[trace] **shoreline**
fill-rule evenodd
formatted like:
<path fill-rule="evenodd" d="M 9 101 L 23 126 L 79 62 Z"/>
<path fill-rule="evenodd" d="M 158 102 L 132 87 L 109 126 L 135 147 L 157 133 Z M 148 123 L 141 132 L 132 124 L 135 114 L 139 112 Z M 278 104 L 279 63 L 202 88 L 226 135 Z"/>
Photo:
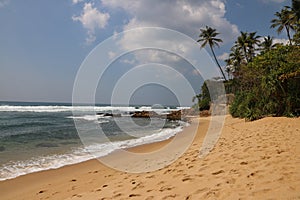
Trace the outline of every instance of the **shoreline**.
<path fill-rule="evenodd" d="M 161 199 L 165 198 L 192 199 L 220 199 L 257 198 L 261 199 L 270 198 L 278 199 L 283 198 L 300 198 L 300 161 L 299 157 L 300 149 L 300 118 L 276 118 L 270 117 L 252 122 L 247 122 L 227 116 L 225 122 L 221 136 L 212 152 L 203 159 L 198 159 L 199 150 L 209 124 L 209 118 L 202 118 L 193 119 L 191 126 L 185 127 L 182 133 L 189 134 L 189 127 L 196 126 L 198 119 L 200 124 L 193 142 L 187 151 L 177 160 L 164 168 L 151 172 L 134 174 L 115 170 L 104 165 L 95 159 L 72 165 L 65 166 L 61 168 L 32 173 L 0 182 L 0 194 L 2 199 L 110 199 Z M 155 151 L 170 142 L 172 138 L 161 142 L 146 144 L 128 149 L 133 152 L 144 153 Z"/>
<path fill-rule="evenodd" d="M 6 179 L 0 179 L 0 182 L 12 179 L 29 174 L 33 173 L 61 168 L 65 166 L 73 165 L 91 160 L 96 159 L 93 153 L 78 154 L 74 153 L 77 151 L 71 151 L 64 154 L 58 154 L 50 155 L 51 159 L 49 160 L 57 159 L 59 160 L 53 163 L 42 163 L 41 166 L 48 166 L 46 167 L 37 167 L 40 165 L 33 165 L 32 169 L 27 162 L 36 163 L 36 159 L 33 157 L 22 163 L 21 164 L 22 165 L 24 170 L 20 169 L 17 164 L 20 164 L 16 162 L 14 164 L 17 165 L 17 171 L 14 175 L 13 173 L 7 174 Z M 181 124 L 180 126 L 173 129 L 171 128 L 166 129 L 168 134 L 161 134 L 161 132 L 165 133 L 165 129 L 163 129 L 157 133 L 152 134 L 147 139 L 143 137 L 139 138 L 140 140 L 131 139 L 127 140 L 113 141 L 112 143 L 116 143 L 119 148 L 126 150 L 137 147 L 137 146 L 148 145 L 153 143 L 157 143 L 156 147 L 159 143 L 164 144 L 163 141 L 167 141 L 175 136 L 185 128 L 186 128 L 186 124 Z M 104 154 L 99 157 L 105 157 L 108 155 L 112 154 L 116 151 L 118 151 L 118 148 L 112 148 L 111 152 L 102 153 Z M 84 152 L 80 147 L 78 152 Z M 66 156 L 70 157 L 70 159 L 67 159 Z M 15 166 L 8 166 L 12 168 Z M 114 144 L 111 145 L 115 146 Z M 66 161 L 62 160 L 65 159 Z M 186 123 L 188 122 L 183 122 Z M 96 154 L 99 155 L 101 154 Z"/>

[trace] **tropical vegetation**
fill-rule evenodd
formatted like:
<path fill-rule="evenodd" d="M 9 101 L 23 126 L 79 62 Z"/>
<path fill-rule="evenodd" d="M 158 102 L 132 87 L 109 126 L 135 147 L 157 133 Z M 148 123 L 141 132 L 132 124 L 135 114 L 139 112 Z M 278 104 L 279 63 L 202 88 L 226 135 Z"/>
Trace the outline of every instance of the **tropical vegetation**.
<path fill-rule="evenodd" d="M 233 93 L 235 98 L 230 108 L 230 112 L 232 116 L 253 120 L 268 116 L 295 116 L 300 114 L 300 2 L 296 0 L 292 0 L 292 7 L 285 6 L 281 11 L 275 13 L 275 17 L 271 22 L 270 28 L 274 28 L 280 34 L 286 32 L 288 43 L 286 44 L 275 43 L 271 36 L 262 37 L 258 36 L 256 32 L 241 32 L 230 51 L 229 56 L 225 61 L 227 65 L 225 69 L 227 73 L 228 80 L 224 77 L 224 83 L 227 93 Z M 207 27 L 201 30 L 199 42 L 200 40 L 203 48 L 208 43 L 213 53 L 213 46 L 217 46 L 218 42 L 223 42 L 219 39 L 215 38 L 218 34 L 215 28 Z M 201 110 L 209 108 L 210 102 L 206 84 L 204 83 L 202 87 L 202 93 L 194 98 L 198 100 L 198 108 Z M 222 69 L 217 61 L 214 52 L 213 54 L 218 66 Z"/>

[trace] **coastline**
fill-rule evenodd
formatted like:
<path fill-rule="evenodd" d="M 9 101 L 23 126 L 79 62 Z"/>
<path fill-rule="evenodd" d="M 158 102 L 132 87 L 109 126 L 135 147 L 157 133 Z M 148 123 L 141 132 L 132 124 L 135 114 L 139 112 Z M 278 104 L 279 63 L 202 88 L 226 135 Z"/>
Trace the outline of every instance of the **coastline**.
<path fill-rule="evenodd" d="M 190 130 L 199 123 L 197 134 L 191 146 L 178 160 L 166 167 L 156 171 L 146 173 L 134 174 L 118 171 L 105 166 L 95 159 L 57 169 L 43 171 L 25 175 L 12 179 L 0 181 L 0 195 L 2 199 L 125 199 L 161 199 L 165 198 L 192 199 L 206 199 L 271 198 L 279 199 L 284 198 L 300 198 L 300 172 L 296 169 L 300 169 L 300 118 L 267 118 L 252 122 L 247 122 L 227 116 L 221 137 L 212 152 L 202 160 L 198 158 L 199 150 L 209 124 L 209 118 L 194 118 L 191 125 L 178 134 L 189 134 Z M 155 151 L 170 142 L 172 138 L 164 141 L 133 147 L 128 150 L 132 152 L 145 153 Z"/>

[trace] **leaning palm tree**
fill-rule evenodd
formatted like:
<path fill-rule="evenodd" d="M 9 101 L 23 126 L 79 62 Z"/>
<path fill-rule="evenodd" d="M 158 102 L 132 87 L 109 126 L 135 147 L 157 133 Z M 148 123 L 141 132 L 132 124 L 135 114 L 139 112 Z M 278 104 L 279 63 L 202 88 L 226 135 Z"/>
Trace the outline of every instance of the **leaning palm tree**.
<path fill-rule="evenodd" d="M 282 12 L 276 12 L 275 15 L 278 18 L 271 20 L 272 26 L 271 24 L 271 28 L 279 27 L 277 29 L 277 33 L 280 34 L 284 28 L 286 30 L 290 45 L 292 45 L 292 41 L 290 33 L 291 30 L 294 30 L 294 27 L 297 19 L 296 14 L 292 11 L 291 11 L 290 7 L 285 7 L 285 8 L 280 11 Z"/>
<path fill-rule="evenodd" d="M 225 81 L 227 80 L 223 71 L 217 59 L 213 49 L 214 46 L 219 46 L 218 42 L 219 43 L 223 42 L 222 39 L 218 38 L 215 37 L 220 34 L 217 31 L 216 33 L 216 29 L 214 29 L 208 26 L 206 26 L 205 29 L 200 29 L 200 33 L 201 32 L 199 36 L 200 39 L 197 40 L 197 42 L 202 42 L 201 47 L 202 48 L 203 48 L 208 44 L 210 48 L 214 58 L 222 74 Z"/>

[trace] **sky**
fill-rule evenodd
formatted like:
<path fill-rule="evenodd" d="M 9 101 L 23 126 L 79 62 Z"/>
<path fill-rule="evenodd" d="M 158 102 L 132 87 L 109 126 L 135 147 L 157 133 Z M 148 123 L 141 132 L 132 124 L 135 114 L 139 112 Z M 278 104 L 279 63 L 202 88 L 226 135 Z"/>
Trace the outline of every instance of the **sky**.
<path fill-rule="evenodd" d="M 191 50 L 189 41 L 179 39 L 175 36 L 168 39 L 168 34 L 145 31 L 130 31 L 135 28 L 148 27 L 159 27 L 176 31 L 186 35 L 196 42 L 199 34 L 199 29 L 206 25 L 216 28 L 224 42 L 216 50 L 216 54 L 220 61 L 225 59 L 240 31 L 256 32 L 261 36 L 271 35 L 279 42 L 286 42 L 285 32 L 278 36 L 274 29 L 270 29 L 270 20 L 274 18 L 274 13 L 286 5 L 290 5 L 290 0 L 162 0 L 126 0 L 122 1 L 114 0 L 47 0 L 41 1 L 35 0 L 0 0 L 0 101 L 58 102 L 71 102 L 75 84 L 81 67 L 85 67 L 92 54 L 99 54 L 99 59 L 107 59 L 112 61 L 110 66 L 101 66 L 102 61 L 96 61 L 105 72 L 101 75 L 96 73 L 92 74 L 97 80 L 90 82 L 96 84 L 94 94 L 82 101 L 89 101 L 92 97 L 98 103 L 111 103 L 114 89 L 120 79 L 125 76 L 121 89 L 127 92 L 126 84 L 138 82 L 131 76 L 126 76 L 137 66 L 143 66 L 141 71 L 135 70 L 141 80 L 146 80 L 150 75 L 154 77 L 159 76 L 170 81 L 163 86 L 156 82 L 163 80 L 153 78 L 153 82 L 137 85 L 134 91 L 130 91 L 129 99 L 123 99 L 116 94 L 115 103 L 123 103 L 127 101 L 133 104 L 176 104 L 176 102 L 186 105 L 191 103 L 190 94 L 180 92 L 189 90 L 182 86 L 181 78 L 187 80 L 195 92 L 199 92 L 204 71 L 198 72 L 186 58 L 196 53 L 208 55 L 209 58 L 201 58 L 207 68 L 212 62 L 208 48 L 204 54 L 198 53 L 205 50 Z M 152 49 L 137 49 L 142 44 L 148 46 L 162 47 L 162 50 Z M 109 47 L 103 47 L 103 42 L 108 40 L 112 42 Z M 117 57 L 120 52 L 127 52 L 125 56 Z M 165 66 L 170 66 L 178 71 L 171 71 Z M 101 48 L 108 52 L 101 55 Z M 89 82 L 89 77 L 85 77 L 85 82 Z M 167 84 L 174 86 L 172 91 Z M 148 72 L 149 67 L 154 70 Z M 113 50 L 107 51 L 111 46 Z M 157 67 L 157 63 L 162 64 Z"/>

